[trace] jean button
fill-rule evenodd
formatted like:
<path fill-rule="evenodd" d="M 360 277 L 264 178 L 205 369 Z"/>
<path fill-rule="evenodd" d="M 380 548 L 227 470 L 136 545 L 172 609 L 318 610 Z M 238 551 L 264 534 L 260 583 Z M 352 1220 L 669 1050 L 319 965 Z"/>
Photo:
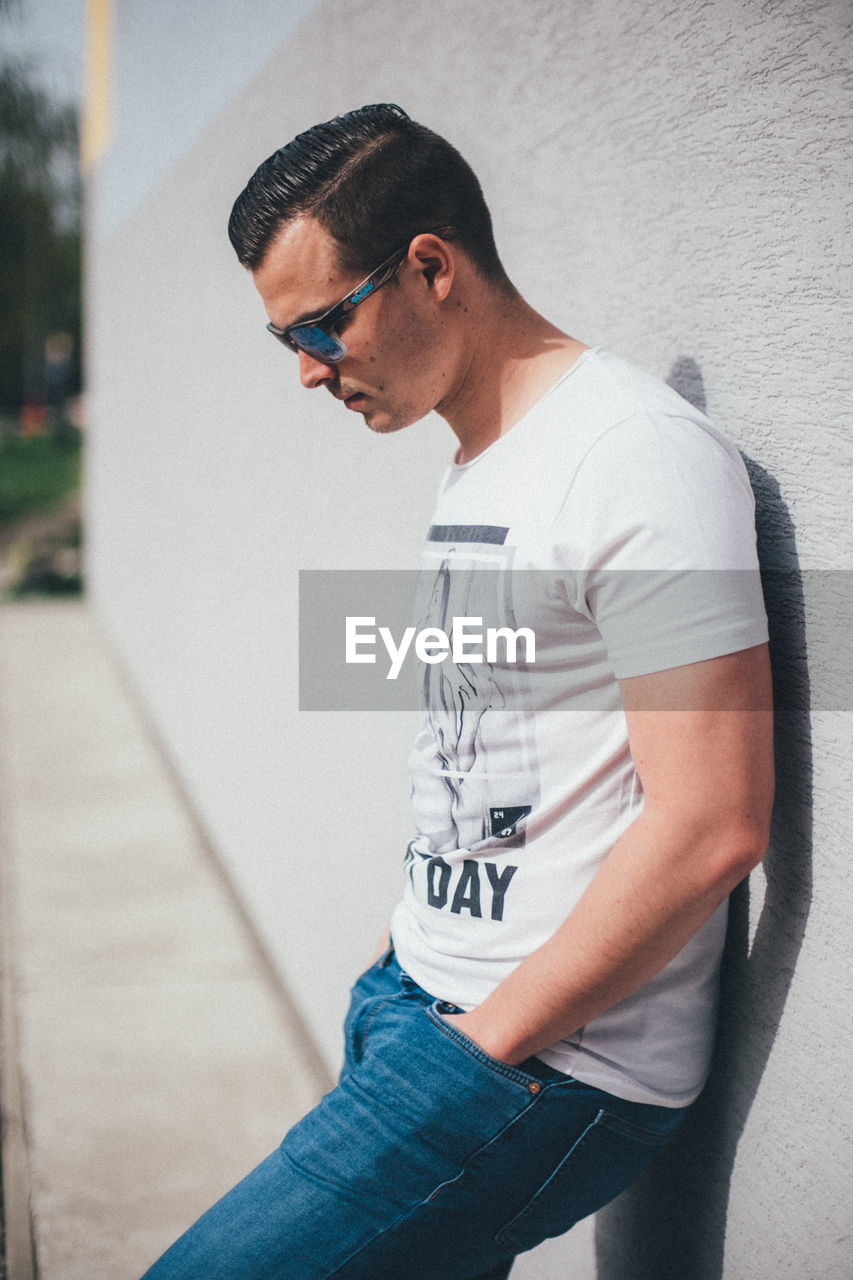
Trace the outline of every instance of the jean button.
<path fill-rule="evenodd" d="M 541 1085 L 538 1081 L 533 1081 L 528 1084 L 528 1091 L 532 1094 L 538 1094 L 541 1090 Z"/>

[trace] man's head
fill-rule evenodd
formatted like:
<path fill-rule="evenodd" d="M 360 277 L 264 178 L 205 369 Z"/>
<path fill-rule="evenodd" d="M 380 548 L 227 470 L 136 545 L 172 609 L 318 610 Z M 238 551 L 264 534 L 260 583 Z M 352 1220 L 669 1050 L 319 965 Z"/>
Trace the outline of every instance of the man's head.
<path fill-rule="evenodd" d="M 241 264 L 254 271 L 261 263 L 282 226 L 304 216 L 315 218 L 338 244 L 341 269 L 365 275 L 424 230 L 445 228 L 446 237 L 462 248 L 485 279 L 503 289 L 508 283 L 495 247 L 490 217 L 478 180 L 468 164 L 447 141 L 409 118 L 399 106 L 383 104 L 366 106 L 309 129 L 278 150 L 259 167 L 233 206 L 228 232 Z"/>
<path fill-rule="evenodd" d="M 486 342 L 487 324 L 515 295 L 495 251 L 489 214 L 478 182 L 470 167 L 446 141 L 409 119 L 398 106 L 365 107 L 305 132 L 262 164 L 235 204 L 228 230 L 241 262 L 250 269 L 276 336 L 298 354 L 300 378 L 306 387 L 323 387 L 363 415 L 370 428 L 386 433 L 410 424 L 434 409 L 448 417 L 480 341 Z"/>

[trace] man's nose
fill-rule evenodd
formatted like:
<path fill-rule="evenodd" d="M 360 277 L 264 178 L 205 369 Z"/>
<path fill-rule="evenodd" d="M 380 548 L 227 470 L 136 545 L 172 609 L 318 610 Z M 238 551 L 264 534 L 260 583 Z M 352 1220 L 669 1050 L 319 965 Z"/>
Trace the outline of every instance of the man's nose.
<path fill-rule="evenodd" d="M 325 363 L 300 348 L 298 352 L 300 379 L 304 387 L 310 389 L 322 386 L 334 380 L 336 373 L 335 364 Z"/>

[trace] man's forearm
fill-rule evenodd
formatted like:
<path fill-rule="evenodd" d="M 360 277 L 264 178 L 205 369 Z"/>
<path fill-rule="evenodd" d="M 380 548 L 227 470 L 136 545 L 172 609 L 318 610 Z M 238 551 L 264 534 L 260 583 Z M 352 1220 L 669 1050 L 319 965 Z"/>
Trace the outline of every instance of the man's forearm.
<path fill-rule="evenodd" d="M 476 1009 L 459 1017 L 459 1027 L 496 1058 L 515 1064 L 575 1031 L 638 989 L 668 964 L 765 853 L 768 841 L 773 795 L 772 692 L 767 644 L 717 658 L 620 682 L 632 757 L 645 794 L 644 810 L 618 840 L 569 917 L 546 943 L 528 956 Z"/>
<path fill-rule="evenodd" d="M 514 1064 L 571 1034 L 650 980 L 677 954 L 763 854 L 765 843 L 761 826 L 724 830 L 690 831 L 644 812 L 624 833 L 565 922 L 549 940 L 530 955 L 473 1011 L 453 1018 L 462 1031 L 497 1059 Z"/>

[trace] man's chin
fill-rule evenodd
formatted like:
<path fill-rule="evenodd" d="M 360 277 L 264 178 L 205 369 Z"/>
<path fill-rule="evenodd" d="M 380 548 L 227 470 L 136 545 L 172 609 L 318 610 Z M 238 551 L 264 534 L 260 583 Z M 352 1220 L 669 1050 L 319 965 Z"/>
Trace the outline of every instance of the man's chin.
<path fill-rule="evenodd" d="M 385 410 L 368 402 L 358 409 L 362 414 L 365 423 L 370 430 L 378 434 L 390 434 L 403 429 L 411 424 L 408 418 L 401 416 L 395 416 Z"/>

